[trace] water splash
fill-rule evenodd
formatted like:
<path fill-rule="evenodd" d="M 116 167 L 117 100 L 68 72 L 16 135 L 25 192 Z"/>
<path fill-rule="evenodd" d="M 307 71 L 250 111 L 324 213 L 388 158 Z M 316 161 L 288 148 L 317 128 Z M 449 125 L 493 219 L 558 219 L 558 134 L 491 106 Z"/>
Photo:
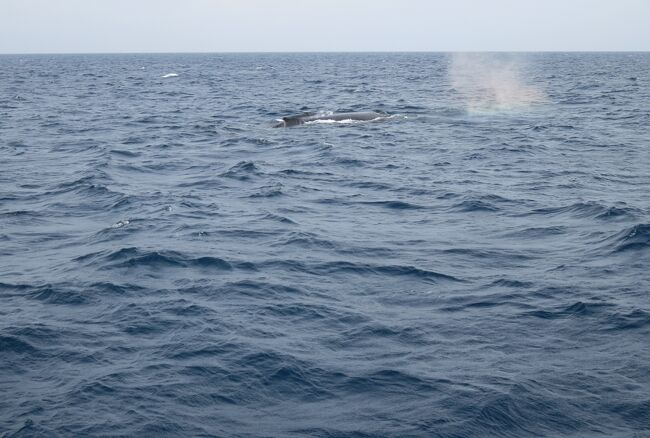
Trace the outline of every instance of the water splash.
<path fill-rule="evenodd" d="M 518 109 L 546 101 L 546 95 L 540 88 L 525 82 L 524 78 L 525 62 L 519 57 L 515 58 L 511 55 L 482 53 L 457 53 L 452 55 L 448 71 L 450 82 L 455 91 L 459 94 L 469 113 L 482 113 Z"/>

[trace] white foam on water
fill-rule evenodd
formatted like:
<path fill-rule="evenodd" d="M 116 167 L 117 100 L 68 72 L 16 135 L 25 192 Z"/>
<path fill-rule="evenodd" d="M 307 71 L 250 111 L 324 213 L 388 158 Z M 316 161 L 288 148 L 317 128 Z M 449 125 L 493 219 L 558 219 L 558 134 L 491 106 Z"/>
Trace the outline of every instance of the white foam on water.
<path fill-rule="evenodd" d="M 128 220 L 122 220 L 124 221 L 119 221 L 111 226 L 113 228 L 120 228 L 129 224 L 131 222 Z"/>
<path fill-rule="evenodd" d="M 309 121 L 305 122 L 305 124 L 346 124 L 363 123 L 376 121 L 378 120 L 392 118 L 392 116 L 384 117 L 386 116 L 379 116 L 373 119 L 363 120 L 347 119 L 339 120 L 325 119 Z"/>
<path fill-rule="evenodd" d="M 163 78 L 167 78 L 176 77 L 179 75 L 175 73 L 168 73 L 166 74 L 160 77 L 162 77 Z"/>
<path fill-rule="evenodd" d="M 320 119 L 322 120 L 318 120 L 308 121 L 304 123 L 307 124 L 349 124 L 357 122 L 362 122 L 358 120 L 348 119 L 340 120 L 324 119 Z"/>

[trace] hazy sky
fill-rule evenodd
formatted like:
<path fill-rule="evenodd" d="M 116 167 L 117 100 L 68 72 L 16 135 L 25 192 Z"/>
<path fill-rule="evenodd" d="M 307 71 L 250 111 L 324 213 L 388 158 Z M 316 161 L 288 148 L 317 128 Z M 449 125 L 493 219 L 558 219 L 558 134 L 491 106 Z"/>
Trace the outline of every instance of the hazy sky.
<path fill-rule="evenodd" d="M 295 0 L 0 0 L 0 53 L 141 52 L 301 51 L 493 51 L 580 50 L 589 51 L 650 50 L 650 0 Z"/>

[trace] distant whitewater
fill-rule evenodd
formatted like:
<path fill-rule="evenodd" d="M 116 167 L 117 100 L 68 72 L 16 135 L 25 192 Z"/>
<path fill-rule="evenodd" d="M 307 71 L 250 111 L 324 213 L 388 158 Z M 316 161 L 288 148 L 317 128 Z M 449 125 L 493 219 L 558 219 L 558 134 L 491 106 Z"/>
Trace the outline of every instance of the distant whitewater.
<path fill-rule="evenodd" d="M 293 54 L 0 56 L 0 395 L 0 437 L 106 436 L 327 437 L 643 437 L 650 432 L 650 294 L 650 155 L 649 148 L 650 54 Z M 394 115 L 380 122 L 316 123 L 294 129 L 272 129 L 274 121 L 290 114 L 371 111 Z"/>

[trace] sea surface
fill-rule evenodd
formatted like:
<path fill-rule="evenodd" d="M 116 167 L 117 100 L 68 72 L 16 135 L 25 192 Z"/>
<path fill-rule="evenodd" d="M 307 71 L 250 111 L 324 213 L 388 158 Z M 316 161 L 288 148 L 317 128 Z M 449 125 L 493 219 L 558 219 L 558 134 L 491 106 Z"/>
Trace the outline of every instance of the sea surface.
<path fill-rule="evenodd" d="M 0 55 L 0 437 L 152 436 L 243 437 L 649 437 L 650 433 L 650 53 L 437 54 L 433 53 L 263 54 Z M 314 123 L 292 128 L 272 129 L 275 119 L 293 114 L 374 110 L 391 116 L 371 122 Z"/>

